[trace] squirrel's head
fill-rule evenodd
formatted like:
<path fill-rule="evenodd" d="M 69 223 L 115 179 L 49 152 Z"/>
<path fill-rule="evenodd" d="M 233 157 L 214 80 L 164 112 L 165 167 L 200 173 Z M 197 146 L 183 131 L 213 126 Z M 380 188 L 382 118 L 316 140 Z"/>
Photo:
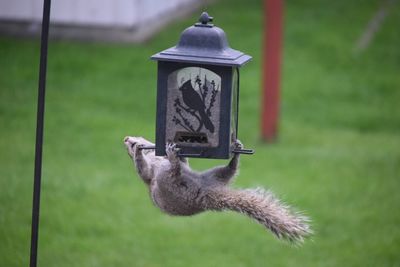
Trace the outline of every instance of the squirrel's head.
<path fill-rule="evenodd" d="M 145 139 L 142 137 L 136 137 L 126 136 L 124 139 L 124 143 L 128 150 L 128 154 L 132 157 L 133 157 L 134 150 L 137 148 L 135 147 L 139 145 L 142 146 L 152 146 L 153 144 L 149 141 Z"/>

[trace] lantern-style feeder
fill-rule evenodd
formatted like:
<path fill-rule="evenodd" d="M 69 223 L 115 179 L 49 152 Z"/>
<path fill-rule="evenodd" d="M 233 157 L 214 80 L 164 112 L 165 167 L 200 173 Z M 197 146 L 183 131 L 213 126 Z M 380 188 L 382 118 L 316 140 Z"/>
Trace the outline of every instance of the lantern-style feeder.
<path fill-rule="evenodd" d="M 234 153 L 252 154 L 252 150 L 236 149 L 234 145 L 237 139 L 238 120 L 239 74 L 239 67 L 251 60 L 250 56 L 229 47 L 225 32 L 211 23 L 213 18 L 203 11 L 198 23 L 184 30 L 177 45 L 152 56 L 151 59 L 158 61 L 157 108 L 156 133 L 156 156 L 165 156 L 165 145 L 169 142 L 176 143 L 180 149 L 179 155 L 189 157 L 228 159 Z"/>

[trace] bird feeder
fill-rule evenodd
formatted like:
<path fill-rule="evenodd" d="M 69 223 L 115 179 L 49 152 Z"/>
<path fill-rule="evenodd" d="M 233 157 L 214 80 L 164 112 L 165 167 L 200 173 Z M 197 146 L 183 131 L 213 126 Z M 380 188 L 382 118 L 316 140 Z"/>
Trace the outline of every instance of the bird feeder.
<path fill-rule="evenodd" d="M 176 143 L 179 150 L 179 156 L 206 158 L 214 158 L 227 159 L 234 153 L 252 154 L 252 150 L 236 149 L 234 145 L 237 139 L 239 102 L 239 68 L 252 59 L 250 56 L 229 47 L 225 33 L 222 29 L 211 24 L 213 19 L 205 11 L 200 17 L 199 22 L 183 31 L 177 45 L 154 55 L 150 58 L 159 62 L 158 63 L 156 138 L 156 156 L 165 156 L 165 144 L 171 142 Z"/>

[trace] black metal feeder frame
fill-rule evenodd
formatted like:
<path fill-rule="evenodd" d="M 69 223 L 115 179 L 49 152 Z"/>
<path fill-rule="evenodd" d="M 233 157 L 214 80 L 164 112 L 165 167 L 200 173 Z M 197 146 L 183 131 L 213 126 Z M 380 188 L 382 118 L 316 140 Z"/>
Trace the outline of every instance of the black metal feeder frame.
<path fill-rule="evenodd" d="M 252 59 L 250 56 L 229 47 L 225 33 L 222 29 L 211 24 L 213 18 L 205 12 L 200 17 L 199 22 L 182 32 L 178 45 L 151 56 L 151 59 L 158 61 L 157 99 L 156 138 L 155 152 L 157 156 L 164 156 L 166 143 L 171 142 L 176 143 L 179 148 L 179 155 L 189 157 L 227 159 L 234 153 L 252 154 L 253 150 L 243 149 L 236 149 L 234 145 L 237 139 L 238 127 L 239 97 L 239 68 Z"/>

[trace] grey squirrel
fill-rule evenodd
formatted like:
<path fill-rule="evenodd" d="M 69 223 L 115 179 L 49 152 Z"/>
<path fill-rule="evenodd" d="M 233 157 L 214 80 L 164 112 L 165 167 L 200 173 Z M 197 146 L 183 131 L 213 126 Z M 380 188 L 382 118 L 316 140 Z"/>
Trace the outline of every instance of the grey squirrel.
<path fill-rule="evenodd" d="M 153 150 L 142 150 L 140 146 L 154 146 L 154 144 L 141 137 L 125 137 L 124 141 L 129 155 L 132 159 L 139 175 L 144 182 L 148 185 L 151 197 L 155 205 L 167 214 L 185 216 L 193 215 L 207 210 L 218 211 L 230 210 L 242 213 L 254 219 L 272 232 L 276 237 L 296 243 L 301 242 L 312 233 L 308 223 L 308 218 L 298 213 L 290 211 L 289 207 L 281 203 L 271 192 L 260 189 L 232 189 L 228 185 L 237 172 L 239 161 L 239 154 L 235 154 L 228 165 L 216 167 L 202 172 L 193 171 L 189 166 L 188 159 L 177 156 L 178 149 L 175 144 L 166 144 L 166 157 L 156 156 Z M 243 148 L 239 140 L 235 147 Z"/>

